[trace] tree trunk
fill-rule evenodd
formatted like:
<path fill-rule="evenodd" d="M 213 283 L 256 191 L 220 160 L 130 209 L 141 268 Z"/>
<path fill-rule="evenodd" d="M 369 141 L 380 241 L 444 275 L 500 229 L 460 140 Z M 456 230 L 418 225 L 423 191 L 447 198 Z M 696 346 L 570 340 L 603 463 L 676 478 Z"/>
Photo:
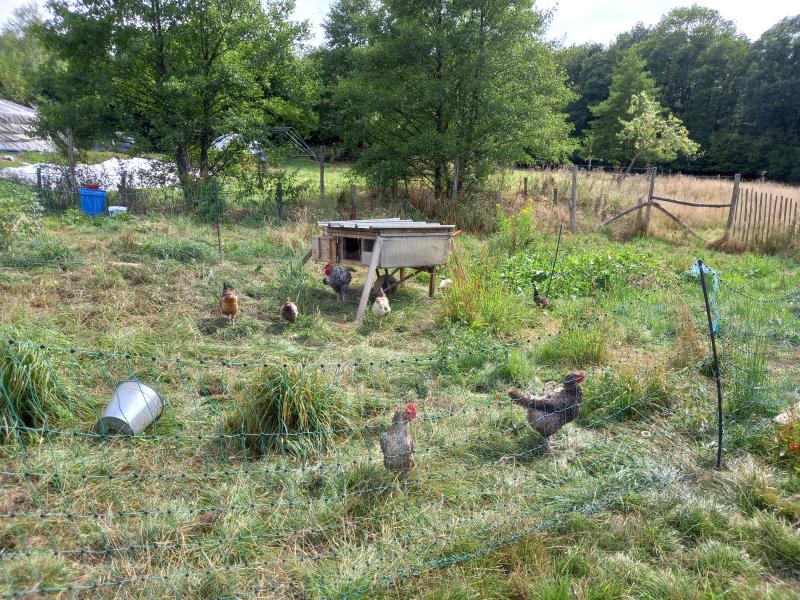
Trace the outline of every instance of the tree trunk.
<path fill-rule="evenodd" d="M 184 144 L 177 146 L 176 153 L 176 164 L 179 180 L 181 185 L 185 185 L 191 181 L 191 164 L 188 147 Z"/>
<path fill-rule="evenodd" d="M 443 169 L 441 163 L 437 163 L 434 169 L 434 196 L 437 202 L 443 197 L 444 187 L 444 182 Z"/>

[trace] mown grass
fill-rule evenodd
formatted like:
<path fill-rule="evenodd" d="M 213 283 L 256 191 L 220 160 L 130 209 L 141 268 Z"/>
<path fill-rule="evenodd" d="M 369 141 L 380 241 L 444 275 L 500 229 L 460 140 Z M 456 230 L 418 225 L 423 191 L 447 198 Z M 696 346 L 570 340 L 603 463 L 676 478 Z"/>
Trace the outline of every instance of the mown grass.
<path fill-rule="evenodd" d="M 736 256 L 644 239 L 624 243 L 625 253 L 646 253 L 659 267 L 573 297 L 557 296 L 548 312 L 536 308 L 527 292 L 496 285 L 501 256 L 492 256 L 494 240 L 465 234 L 457 238 L 458 259 L 440 273 L 455 284 L 428 300 L 426 282 L 412 279 L 391 297 L 392 316 L 380 325 L 353 322 L 364 272 L 356 273 L 348 301 L 340 304 L 321 282 L 320 265 L 297 263 L 315 226 L 304 221 L 258 227 L 224 224 L 222 260 L 217 257 L 213 228 L 188 219 L 70 220 L 48 217 L 45 235 L 73 251 L 74 262 L 0 267 L 0 299 L 5 307 L 3 333 L 68 348 L 54 369 L 66 388 L 75 385 L 89 408 L 84 416 L 50 423 L 85 433 L 112 395 L 115 383 L 133 375 L 153 384 L 165 398 L 165 412 L 144 437 L 124 440 L 53 436 L 0 446 L 0 471 L 59 474 L 55 477 L 3 478 L 0 511 L 31 515 L 0 520 L 0 545 L 5 553 L 0 591 L 145 575 L 137 586 L 97 589 L 97 597 L 181 597 L 558 598 L 682 597 L 797 598 L 797 476 L 779 451 L 769 412 L 787 405 L 800 369 L 790 331 L 798 328 L 792 303 L 771 309 L 720 288 L 718 299 L 726 328 L 719 344 L 724 360 L 751 373 L 741 384 L 724 378 L 732 423 L 725 472 L 713 471 L 715 386 L 699 369 L 707 348 L 698 282 L 682 278 L 698 252 L 730 282 L 755 296 L 777 297 L 800 282 L 800 268 L 793 260 L 747 254 Z M 553 437 L 554 455 L 542 455 L 541 440 L 504 394 L 511 385 L 537 392 L 575 368 L 588 372 L 581 416 Z M 420 414 L 413 425 L 418 464 L 403 487 L 383 467 L 378 441 L 395 409 L 414 401 Z M 242 432 L 299 433 L 326 443 L 292 447 L 286 434 L 274 447 L 242 445 Z M 234 328 L 215 312 L 223 280 L 239 293 L 242 315 Z M 148 511 L 101 519 L 39 518 L 41 511 L 72 513 Z M 742 354 L 748 326 L 768 336 L 749 363 Z M 302 317 L 290 326 L 277 313 L 286 297 L 297 297 Z M 606 238 L 575 236 L 563 240 L 596 251 L 619 244 Z M 555 238 L 540 231 L 528 253 L 555 247 Z M 97 551 L 85 558 L 47 553 L 72 547 Z M 117 352 L 115 356 L 70 354 L 70 346 Z M 190 362 L 199 357 L 230 360 L 226 365 Z M 109 472 L 116 478 L 81 479 Z M 124 355 L 158 355 L 156 361 Z M 263 362 L 293 365 L 265 368 Z"/>

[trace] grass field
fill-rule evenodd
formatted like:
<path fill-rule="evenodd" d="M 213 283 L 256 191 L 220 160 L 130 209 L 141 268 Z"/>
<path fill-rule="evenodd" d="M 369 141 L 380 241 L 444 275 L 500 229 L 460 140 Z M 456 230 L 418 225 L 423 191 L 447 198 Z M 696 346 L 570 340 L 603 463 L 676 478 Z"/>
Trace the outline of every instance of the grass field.
<path fill-rule="evenodd" d="M 259 227 L 224 225 L 222 260 L 211 228 L 187 218 L 86 219 L 69 213 L 46 218 L 39 236 L 15 243 L 0 255 L 0 299 L 4 308 L 2 336 L 37 344 L 11 343 L 0 356 L 5 440 L 0 445 L 0 596 L 258 598 L 799 598 L 800 592 L 800 426 L 781 428 L 770 419 L 797 401 L 800 265 L 792 258 L 722 254 L 687 241 L 678 246 L 652 238 L 617 241 L 599 234 L 566 236 L 550 289 L 551 311 L 533 305 L 530 281 L 544 289 L 556 241 L 528 211 L 501 222 L 493 235 L 460 235 L 449 267 L 440 273 L 454 284 L 429 300 L 426 281 L 413 279 L 391 298 L 393 313 L 384 321 L 353 321 L 364 272 L 357 272 L 346 304 L 322 285 L 319 264 L 296 265 L 316 227 L 305 220 Z M 574 368 L 588 372 L 581 417 L 555 436 L 551 456 L 505 394 L 511 386 L 537 391 Z M 155 386 L 166 400 L 165 413 L 142 437 L 108 440 L 92 432 L 118 381 L 134 376 Z M 722 276 L 714 296 L 719 311 L 726 429 L 725 470 L 715 471 L 716 409 L 700 286 L 687 272 L 699 255 Z M 384 470 L 377 440 L 396 408 L 415 401 L 420 417 L 413 424 L 418 465 L 404 486 Z M 252 416 L 278 400 L 315 411 L 277 435 Z M 222 282 L 230 282 L 241 299 L 242 315 L 234 326 L 217 314 Z M 297 300 L 302 317 L 291 326 L 277 314 L 287 296 Z M 15 423 L 8 408 L 12 396 L 23 407 L 39 407 Z M 347 173 L 331 169 L 331 180 L 344 183 Z"/>

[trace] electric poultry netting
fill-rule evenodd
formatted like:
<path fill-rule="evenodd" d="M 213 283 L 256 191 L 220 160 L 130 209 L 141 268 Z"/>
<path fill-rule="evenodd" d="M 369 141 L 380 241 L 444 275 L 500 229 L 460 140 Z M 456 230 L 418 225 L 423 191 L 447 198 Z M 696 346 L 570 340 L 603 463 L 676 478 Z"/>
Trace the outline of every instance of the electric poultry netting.
<path fill-rule="evenodd" d="M 52 594 L 139 597 L 191 596 L 362 597 L 414 575 L 474 558 L 537 532 L 553 529 L 576 517 L 619 508 L 630 495 L 676 495 L 713 462 L 717 436 L 717 402 L 702 293 L 695 277 L 671 279 L 612 308 L 519 344 L 501 344 L 471 352 L 443 352 L 395 360 L 315 364 L 150 357 L 43 346 L 9 339 L 4 350 L 18 369 L 4 373 L 2 394 L 9 407 L 25 395 L 30 406 L 2 423 L 0 534 L 0 597 L 31 597 Z M 773 426 L 771 417 L 785 405 L 785 383 L 768 376 L 771 366 L 798 345 L 797 294 L 756 303 L 710 271 L 707 275 L 725 395 L 726 453 L 746 453 L 749 434 Z M 584 397 L 578 417 L 552 437 L 553 451 L 545 454 L 544 440 L 527 425 L 525 411 L 509 401 L 507 375 L 511 352 L 530 362 L 545 348 L 589 328 L 626 342 L 614 365 L 585 365 Z M 165 403 L 162 417 L 140 434 L 124 437 L 97 430 L 96 423 L 119 381 L 138 380 L 154 388 Z M 406 481 L 385 470 L 378 442 L 397 406 L 413 402 L 419 414 L 412 424 L 416 465 Z M 251 416 L 266 389 L 288 396 L 309 389 L 339 409 L 332 415 L 318 404 L 301 422 L 315 425 L 306 430 L 287 420 L 269 421 Z M 547 391 L 536 366 L 528 389 Z M 56 418 L 46 417 L 45 404 L 64 403 Z M 34 371 L 47 373 L 47 386 L 35 385 Z M 553 366 L 567 373 L 573 365 L 557 363 Z"/>

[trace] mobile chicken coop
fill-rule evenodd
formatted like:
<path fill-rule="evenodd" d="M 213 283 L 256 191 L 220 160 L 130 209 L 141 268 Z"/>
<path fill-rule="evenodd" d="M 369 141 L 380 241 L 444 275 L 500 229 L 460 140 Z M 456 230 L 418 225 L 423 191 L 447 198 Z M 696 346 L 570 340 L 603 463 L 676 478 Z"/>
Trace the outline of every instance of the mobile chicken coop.
<path fill-rule="evenodd" d="M 357 313 L 357 321 L 363 320 L 370 291 L 376 276 L 388 281 L 398 273 L 398 279 L 392 283 L 394 288 L 420 271 L 430 273 L 429 296 L 434 296 L 436 284 L 436 266 L 447 264 L 454 226 L 395 218 L 370 220 L 319 221 L 318 226 L 323 230 L 322 234 L 312 238 L 311 256 L 313 260 L 348 265 L 367 265 L 368 270 Z M 384 268 L 384 276 L 379 272 Z"/>

